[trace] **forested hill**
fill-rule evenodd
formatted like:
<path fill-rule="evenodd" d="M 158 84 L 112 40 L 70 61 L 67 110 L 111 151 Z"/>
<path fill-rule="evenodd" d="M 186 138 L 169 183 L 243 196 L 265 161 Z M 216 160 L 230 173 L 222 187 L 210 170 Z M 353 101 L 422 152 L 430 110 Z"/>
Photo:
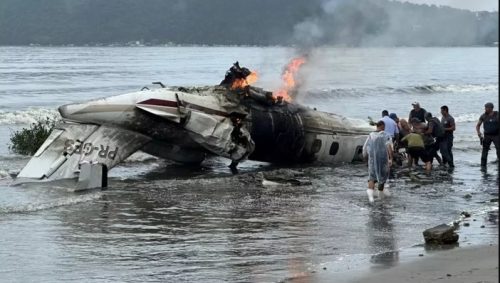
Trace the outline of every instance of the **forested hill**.
<path fill-rule="evenodd" d="M 130 42 L 139 42 L 143 44 L 269 45 L 299 45 L 382 46 L 460 46 L 493 45 L 498 43 L 498 12 L 474 12 L 444 7 L 421 5 L 383 0 L 0 0 L 0 45 L 26 45 L 30 44 L 53 45 L 91 45 L 126 44 Z"/>

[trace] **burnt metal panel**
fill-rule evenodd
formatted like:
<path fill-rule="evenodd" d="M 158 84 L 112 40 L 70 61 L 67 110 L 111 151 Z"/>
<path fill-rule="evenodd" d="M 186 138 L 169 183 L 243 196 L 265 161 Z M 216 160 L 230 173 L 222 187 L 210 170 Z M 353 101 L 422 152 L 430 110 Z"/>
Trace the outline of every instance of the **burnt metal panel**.
<path fill-rule="evenodd" d="M 291 111 L 286 107 L 278 107 L 266 111 L 251 109 L 251 136 L 255 143 L 255 149 L 250 159 L 270 162 L 283 163 L 292 163 L 297 161 L 300 157 L 305 144 L 305 140 L 304 131 L 300 115 L 296 112 Z"/>

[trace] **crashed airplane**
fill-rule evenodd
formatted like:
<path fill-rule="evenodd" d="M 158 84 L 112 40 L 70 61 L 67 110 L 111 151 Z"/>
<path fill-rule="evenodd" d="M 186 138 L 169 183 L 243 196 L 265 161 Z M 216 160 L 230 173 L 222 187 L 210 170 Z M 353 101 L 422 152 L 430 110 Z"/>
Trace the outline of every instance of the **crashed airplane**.
<path fill-rule="evenodd" d="M 235 63 L 219 86 L 203 87 L 166 87 L 159 82 L 160 87 L 154 89 L 144 88 L 140 91 L 79 103 L 63 105 L 58 110 L 64 120 L 52 130 L 48 138 L 18 175 L 18 182 L 47 181 L 80 177 L 82 164 L 99 164 L 108 171 L 133 153 L 139 150 L 155 156 L 183 163 L 197 164 L 212 155 L 225 157 L 232 161 L 230 166 L 234 171 L 238 163 L 246 159 L 273 163 L 292 164 L 317 162 L 338 163 L 362 160 L 362 147 L 368 133 L 366 128 L 357 128 L 346 118 L 285 101 L 282 97 L 274 97 L 273 93 L 244 83 L 251 72 Z"/>

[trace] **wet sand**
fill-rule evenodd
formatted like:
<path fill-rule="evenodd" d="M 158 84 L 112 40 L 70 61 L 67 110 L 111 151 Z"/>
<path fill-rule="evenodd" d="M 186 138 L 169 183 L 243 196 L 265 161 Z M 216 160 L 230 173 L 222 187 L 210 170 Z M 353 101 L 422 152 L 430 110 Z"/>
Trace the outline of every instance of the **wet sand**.
<path fill-rule="evenodd" d="M 396 283 L 437 282 L 450 282 L 457 283 L 462 282 L 466 283 L 481 282 L 499 282 L 498 255 L 498 243 L 484 246 L 460 248 L 455 248 L 451 250 L 437 252 L 429 256 L 425 256 L 420 259 L 410 262 L 379 272 L 369 274 L 358 279 L 345 282 Z"/>
<path fill-rule="evenodd" d="M 330 272 L 327 270 L 319 270 L 309 275 L 299 276 L 286 282 L 310 283 L 315 282 L 356 283 L 425 283 L 429 282 L 456 283 L 495 283 L 499 282 L 499 258 L 498 243 L 478 246 L 458 247 L 448 250 L 434 251 L 429 254 L 418 254 L 410 255 L 413 259 L 400 264 L 391 268 L 367 271 L 365 270 L 353 270 L 346 272 Z"/>
<path fill-rule="evenodd" d="M 348 261 L 346 266 L 347 270 L 341 271 L 335 268 L 336 262 L 326 262 L 306 272 L 299 274 L 293 278 L 289 278 L 282 282 L 307 283 L 321 283 L 325 282 L 346 283 L 425 283 L 430 282 L 457 283 L 498 283 L 500 278 L 499 263 L 498 228 L 498 212 L 495 210 L 488 213 L 489 217 L 479 221 L 479 214 L 461 220 L 456 231 L 460 236 L 460 240 L 456 244 L 448 245 L 430 245 L 422 244 L 385 253 L 371 256 L 370 260 L 360 258 L 356 261 Z M 485 226 L 488 231 L 484 230 Z"/>

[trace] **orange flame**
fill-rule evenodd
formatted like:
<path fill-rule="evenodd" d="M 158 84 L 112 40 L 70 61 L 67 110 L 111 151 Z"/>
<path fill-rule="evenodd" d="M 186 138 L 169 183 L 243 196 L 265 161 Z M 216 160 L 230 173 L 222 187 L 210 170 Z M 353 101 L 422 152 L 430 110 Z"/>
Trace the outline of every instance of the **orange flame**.
<path fill-rule="evenodd" d="M 291 91 L 296 87 L 296 83 L 295 78 L 302 64 L 306 62 L 305 58 L 301 57 L 293 59 L 287 66 L 282 75 L 283 85 L 281 88 L 274 92 L 274 96 L 277 97 L 281 96 L 285 100 L 290 102 L 292 99 L 289 93 Z"/>
<path fill-rule="evenodd" d="M 232 90 L 245 88 L 247 86 L 256 82 L 258 78 L 258 74 L 254 71 L 253 71 L 244 79 L 237 79 L 232 83 L 231 88 Z"/>

